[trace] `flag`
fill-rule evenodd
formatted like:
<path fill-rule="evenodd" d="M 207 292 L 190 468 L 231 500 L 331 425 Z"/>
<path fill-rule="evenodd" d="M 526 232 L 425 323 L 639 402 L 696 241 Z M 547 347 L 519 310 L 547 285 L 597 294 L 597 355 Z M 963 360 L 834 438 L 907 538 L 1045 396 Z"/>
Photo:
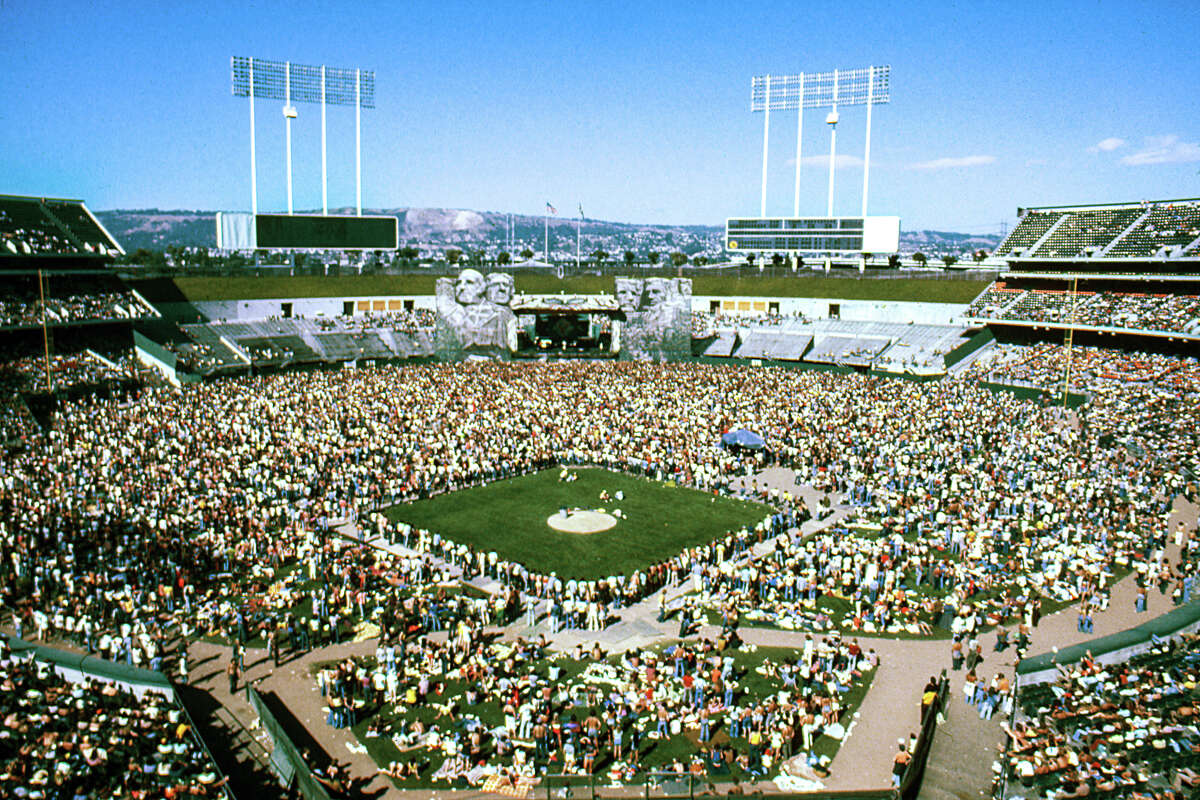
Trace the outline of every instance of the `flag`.
<path fill-rule="evenodd" d="M 582 207 L 581 203 L 579 206 L 579 215 L 581 219 L 585 219 L 585 216 Z"/>
<path fill-rule="evenodd" d="M 546 209 L 549 214 L 553 215 L 557 215 L 557 210 L 547 201 L 546 205 Z"/>

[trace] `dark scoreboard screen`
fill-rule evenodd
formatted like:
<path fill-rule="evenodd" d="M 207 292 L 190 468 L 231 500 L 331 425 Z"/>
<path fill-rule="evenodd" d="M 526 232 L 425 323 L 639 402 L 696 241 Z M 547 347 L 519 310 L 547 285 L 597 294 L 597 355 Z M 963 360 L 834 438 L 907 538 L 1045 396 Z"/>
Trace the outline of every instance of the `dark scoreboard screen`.
<path fill-rule="evenodd" d="M 350 249 L 395 250 L 398 245 L 398 219 L 393 216 L 345 216 L 258 214 L 255 219 L 256 247 L 263 249 Z"/>

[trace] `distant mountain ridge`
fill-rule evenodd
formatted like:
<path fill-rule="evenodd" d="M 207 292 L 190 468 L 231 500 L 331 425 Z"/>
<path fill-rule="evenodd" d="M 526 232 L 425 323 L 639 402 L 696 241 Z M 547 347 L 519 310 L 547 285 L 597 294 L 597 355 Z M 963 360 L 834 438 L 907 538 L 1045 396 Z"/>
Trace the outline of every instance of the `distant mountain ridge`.
<path fill-rule="evenodd" d="M 429 208 L 395 208 L 391 209 L 364 209 L 364 215 L 395 215 L 400 221 L 401 244 L 472 246 L 503 246 L 506 241 L 510 215 L 518 242 L 541 242 L 544 233 L 545 217 L 463 209 Z M 215 248 L 215 212 L 198 210 L 131 209 L 93 212 L 113 236 L 130 252 L 139 248 L 162 250 L 174 246 Z M 584 218 L 582 232 L 590 252 L 602 246 L 611 251 L 674 248 L 694 252 L 719 244 L 724 231 L 720 226 L 694 225 L 671 225 L 604 221 Z M 923 249 L 953 251 L 996 248 L 1002 237 L 938 231 L 901 231 L 901 250 L 907 252 Z M 577 218 L 569 216 L 550 216 L 549 225 L 557 237 L 568 233 L 557 229 L 567 227 L 573 240 Z M 353 214 L 353 208 L 332 209 L 334 214 Z"/>

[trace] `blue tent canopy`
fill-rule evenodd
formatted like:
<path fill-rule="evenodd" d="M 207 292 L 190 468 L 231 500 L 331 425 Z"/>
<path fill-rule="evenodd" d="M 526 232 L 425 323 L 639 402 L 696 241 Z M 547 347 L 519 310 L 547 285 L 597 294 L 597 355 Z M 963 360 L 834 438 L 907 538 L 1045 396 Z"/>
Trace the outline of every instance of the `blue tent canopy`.
<path fill-rule="evenodd" d="M 741 428 L 723 434 L 721 438 L 723 445 L 728 446 L 736 446 L 749 449 L 759 449 L 765 446 L 765 441 L 762 436 L 747 429 Z"/>

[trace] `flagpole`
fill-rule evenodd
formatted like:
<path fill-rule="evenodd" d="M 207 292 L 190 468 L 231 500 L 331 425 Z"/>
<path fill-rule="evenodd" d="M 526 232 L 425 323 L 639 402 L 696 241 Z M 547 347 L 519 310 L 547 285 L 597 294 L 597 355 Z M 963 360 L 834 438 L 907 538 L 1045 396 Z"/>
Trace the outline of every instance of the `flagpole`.
<path fill-rule="evenodd" d="M 548 224 L 549 214 L 546 214 L 544 218 L 545 226 L 544 252 L 544 256 L 547 264 L 549 265 L 548 248 Z"/>
<path fill-rule="evenodd" d="M 577 222 L 577 251 L 576 255 L 577 269 L 577 275 L 580 271 L 580 253 L 581 231 L 581 225 L 583 217 L 581 206 L 580 209 L 580 216 Z"/>

